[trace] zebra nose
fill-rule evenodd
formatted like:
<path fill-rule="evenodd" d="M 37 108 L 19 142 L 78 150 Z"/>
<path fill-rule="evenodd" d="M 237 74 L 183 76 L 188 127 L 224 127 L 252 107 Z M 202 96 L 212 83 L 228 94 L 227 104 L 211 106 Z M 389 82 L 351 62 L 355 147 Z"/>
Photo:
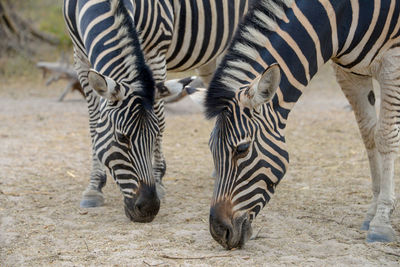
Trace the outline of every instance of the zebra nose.
<path fill-rule="evenodd" d="M 212 206 L 210 210 L 210 232 L 213 238 L 226 249 L 241 248 L 246 242 L 250 237 L 252 233 L 251 224 L 247 212 L 243 212 L 240 214 L 233 214 L 231 209 L 225 205 L 217 204 L 219 205 Z"/>
<path fill-rule="evenodd" d="M 160 201 L 157 196 L 157 195 L 154 188 L 153 190 L 143 190 L 139 193 L 139 197 L 136 202 L 136 207 L 139 212 L 140 213 L 145 216 L 150 216 L 154 215 L 154 216 L 158 213 L 160 206 Z"/>
<path fill-rule="evenodd" d="M 215 209 L 211 208 L 210 213 L 209 224 L 210 228 L 210 232 L 213 238 L 225 248 L 227 249 L 231 249 L 232 248 L 229 244 L 232 237 L 233 231 L 233 226 L 228 218 L 224 216 L 221 216 L 215 212 Z"/>
<path fill-rule="evenodd" d="M 133 221 L 138 222 L 150 222 L 154 219 L 158 212 L 160 208 L 160 201 L 157 195 L 156 191 L 155 186 L 149 186 L 142 184 L 136 194 L 136 198 L 131 199 L 125 197 L 125 212 L 128 218 L 129 218 Z"/>

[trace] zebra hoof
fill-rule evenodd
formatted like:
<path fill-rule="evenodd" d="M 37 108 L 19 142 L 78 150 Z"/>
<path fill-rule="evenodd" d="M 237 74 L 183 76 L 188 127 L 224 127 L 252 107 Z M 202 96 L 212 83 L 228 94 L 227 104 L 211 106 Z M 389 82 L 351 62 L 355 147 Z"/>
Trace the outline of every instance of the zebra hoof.
<path fill-rule="evenodd" d="M 89 190 L 84 192 L 83 197 L 80 203 L 80 207 L 83 208 L 89 208 L 102 206 L 104 203 L 104 197 L 102 193 L 96 190 Z"/>
<path fill-rule="evenodd" d="M 382 243 L 392 242 L 396 241 L 396 237 L 395 232 L 391 226 L 371 226 L 369 231 L 367 235 L 366 241 L 369 243 L 376 242 L 384 242 Z"/>
<path fill-rule="evenodd" d="M 368 231 L 370 226 L 370 220 L 365 220 L 362 224 L 360 228 L 360 230 L 364 231 Z"/>

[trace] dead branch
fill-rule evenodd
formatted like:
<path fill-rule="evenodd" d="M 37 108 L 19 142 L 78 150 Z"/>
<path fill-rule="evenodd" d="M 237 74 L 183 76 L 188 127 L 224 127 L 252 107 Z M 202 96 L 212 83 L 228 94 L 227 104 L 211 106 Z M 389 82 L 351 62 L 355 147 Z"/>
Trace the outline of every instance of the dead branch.
<path fill-rule="evenodd" d="M 182 259 L 187 260 L 204 259 L 210 258 L 225 257 L 232 257 L 232 255 L 230 254 L 212 255 L 199 256 L 195 257 L 177 256 L 172 256 L 164 254 L 163 253 L 160 257 L 168 259 Z"/>
<path fill-rule="evenodd" d="M 46 77 L 48 73 L 50 76 L 46 82 L 46 87 L 52 83 L 61 79 L 69 81 L 62 94 L 59 97 L 58 101 L 62 101 L 68 93 L 73 92 L 71 91 L 77 90 L 85 98 L 85 94 L 80 84 L 77 73 L 72 66 L 68 63 L 63 56 L 60 61 L 56 62 L 39 62 L 35 65 L 43 71 L 43 77 Z"/>

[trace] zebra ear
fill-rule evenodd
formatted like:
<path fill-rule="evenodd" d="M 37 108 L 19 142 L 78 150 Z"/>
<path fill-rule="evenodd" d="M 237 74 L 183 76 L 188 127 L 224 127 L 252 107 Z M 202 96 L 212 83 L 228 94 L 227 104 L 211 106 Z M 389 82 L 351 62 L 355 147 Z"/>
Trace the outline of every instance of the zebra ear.
<path fill-rule="evenodd" d="M 273 64 L 268 67 L 260 77 L 256 79 L 252 86 L 248 89 L 247 94 L 250 103 L 249 103 L 252 108 L 257 108 L 261 105 L 271 100 L 275 94 L 279 86 L 281 78 L 280 68 L 278 64 Z"/>
<path fill-rule="evenodd" d="M 155 95 L 156 100 L 159 99 L 163 98 L 167 102 L 173 102 L 177 101 L 181 99 L 188 94 L 185 88 L 188 85 L 198 77 L 195 76 L 191 76 L 193 77 L 189 77 L 182 79 L 178 79 L 168 80 L 164 82 L 156 84 L 156 97 Z"/>
<path fill-rule="evenodd" d="M 88 75 L 89 85 L 101 96 L 112 101 L 116 101 L 124 99 L 123 98 L 123 96 L 120 90 L 120 86 L 112 79 L 108 77 L 103 75 L 92 69 L 91 68 Z"/>

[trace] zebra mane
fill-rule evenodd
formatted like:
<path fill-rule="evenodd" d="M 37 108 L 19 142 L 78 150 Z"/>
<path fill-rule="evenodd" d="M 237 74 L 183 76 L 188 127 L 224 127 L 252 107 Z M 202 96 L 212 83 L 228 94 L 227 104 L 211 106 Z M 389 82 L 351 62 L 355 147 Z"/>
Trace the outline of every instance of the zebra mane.
<path fill-rule="evenodd" d="M 143 97 L 151 103 L 154 103 L 154 93 L 155 84 L 151 70 L 147 65 L 142 51 L 140 39 L 136 30 L 134 22 L 129 14 L 123 0 L 111 0 L 110 3 L 111 12 L 114 16 L 115 19 L 114 24 L 118 31 L 115 37 L 109 40 L 108 44 L 118 39 L 120 44 L 123 48 L 120 55 L 123 59 L 121 66 L 125 70 L 123 75 L 117 80 L 118 82 L 123 81 L 131 85 L 137 93 Z"/>
<path fill-rule="evenodd" d="M 240 24 L 231 43 L 227 53 L 218 68 L 209 86 L 205 99 L 205 114 L 208 119 L 214 118 L 225 110 L 229 100 L 235 96 L 235 91 L 249 83 L 249 77 L 256 78 L 253 74 L 249 74 L 248 70 L 253 68 L 250 62 L 255 62 L 259 54 L 256 47 L 265 47 L 266 36 L 269 32 L 273 32 L 279 20 L 287 21 L 286 12 L 287 8 L 290 7 L 294 0 L 261 0 L 254 2 L 249 11 Z"/>

